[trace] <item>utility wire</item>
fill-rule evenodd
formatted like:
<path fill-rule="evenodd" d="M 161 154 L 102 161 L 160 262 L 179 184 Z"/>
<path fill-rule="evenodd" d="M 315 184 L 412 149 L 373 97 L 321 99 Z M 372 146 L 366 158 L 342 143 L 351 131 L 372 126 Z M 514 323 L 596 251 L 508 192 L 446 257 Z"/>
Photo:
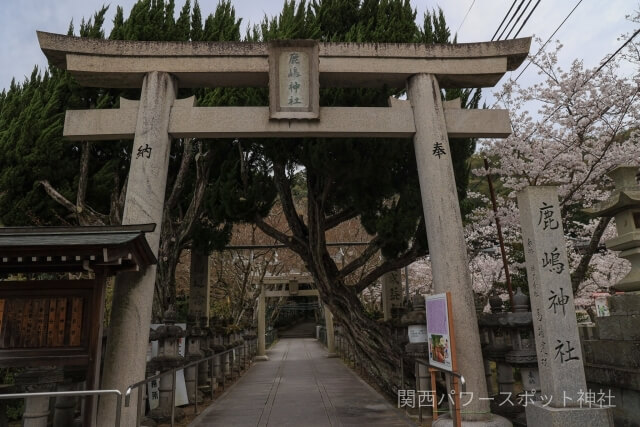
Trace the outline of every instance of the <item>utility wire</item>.
<path fill-rule="evenodd" d="M 504 29 L 502 31 L 497 40 L 500 40 L 508 27 L 510 26 L 514 18 L 518 13 L 525 0 L 521 0 L 521 1 L 518 6 L 513 15 L 512 15 Z"/>
<path fill-rule="evenodd" d="M 640 28 L 632 35 L 610 56 L 595 71 L 582 83 L 581 82 L 580 88 L 590 81 L 603 67 L 607 64 L 625 47 L 640 33 Z M 545 117 L 545 119 L 537 125 L 533 131 L 529 134 L 525 140 L 526 141 L 547 121 L 563 106 L 559 105 L 552 113 Z"/>
<path fill-rule="evenodd" d="M 505 38 L 505 40 L 509 39 L 509 37 L 519 22 L 522 17 L 525 13 L 529 7 L 529 4 L 530 6 L 532 0 L 529 0 L 525 7 L 520 14 L 507 34 Z"/>
<path fill-rule="evenodd" d="M 541 0 L 538 0 L 529 14 L 517 32 L 514 36 L 514 39 L 517 38 L 520 32 L 526 24 L 533 13 L 539 4 Z"/>
<path fill-rule="evenodd" d="M 494 41 L 495 36 L 498 32 L 509 15 L 515 4 L 517 0 L 514 0 L 510 8 L 500 24 L 494 35 L 490 41 Z M 538 0 L 534 7 L 528 15 L 518 31 L 515 37 L 515 39 L 523 27 L 529 19 L 533 12 L 537 7 L 541 0 Z M 509 35 L 517 25 L 517 24 L 528 8 L 532 0 L 529 0 L 525 8 L 520 15 L 516 21 L 509 32 Z M 521 6 L 524 0 L 522 0 L 520 4 L 509 21 L 509 23 L 505 27 L 503 31 L 504 32 L 513 18 L 517 13 Z M 477 88 L 473 88 L 469 94 L 468 99 L 472 99 L 475 94 L 474 91 L 477 92 L 478 90 Z"/>
<path fill-rule="evenodd" d="M 612 54 L 604 63 L 600 65 L 598 69 L 591 75 L 587 81 L 589 80 L 603 68 L 611 59 L 615 56 L 625 47 L 640 33 L 640 29 L 638 29 L 631 37 Z"/>
<path fill-rule="evenodd" d="M 553 37 L 559 30 L 573 13 L 582 2 L 584 0 L 579 0 L 577 4 L 574 7 L 564 19 L 536 53 L 533 57 L 536 57 L 546 46 Z M 526 70 L 532 62 L 530 59 L 526 66 L 525 66 L 514 80 L 514 82 L 517 81 Z M 499 101 L 496 100 L 491 108 L 495 107 Z M 499 98 L 502 98 L 501 94 Z M 555 114 L 555 110 L 553 114 L 551 115 Z"/>
<path fill-rule="evenodd" d="M 498 32 L 506 20 L 514 6 L 517 1 L 518 0 L 514 0 L 511 6 L 508 11 L 505 15 L 502 21 L 498 27 L 496 31 L 493 36 L 492 35 L 491 41 L 495 41 L 494 40 Z"/>
<path fill-rule="evenodd" d="M 477 0 L 473 0 L 464 17 L 457 30 L 456 29 L 456 34 L 458 34 L 460 29 L 461 28 L 470 12 L 476 1 Z"/>
<path fill-rule="evenodd" d="M 546 46 L 553 37 L 559 30 L 573 13 L 576 9 L 582 2 L 584 0 L 579 0 L 577 4 L 574 7 L 555 30 L 549 37 L 538 51 L 533 57 L 537 56 Z M 530 60 L 525 67 L 519 74 L 514 81 L 517 81 L 518 79 L 524 72 L 529 66 L 532 62 Z"/>

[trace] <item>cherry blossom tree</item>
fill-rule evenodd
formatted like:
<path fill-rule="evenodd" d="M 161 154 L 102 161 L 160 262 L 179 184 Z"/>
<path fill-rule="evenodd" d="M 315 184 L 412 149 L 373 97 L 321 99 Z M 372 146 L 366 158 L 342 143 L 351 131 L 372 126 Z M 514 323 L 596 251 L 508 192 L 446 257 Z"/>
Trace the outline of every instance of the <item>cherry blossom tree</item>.
<path fill-rule="evenodd" d="M 521 269 L 521 241 L 516 196 L 517 191 L 532 185 L 558 185 L 561 211 L 568 244 L 574 294 L 581 297 L 597 290 L 606 290 L 625 275 L 629 267 L 611 251 L 605 249 L 602 242 L 616 234 L 610 218 L 590 218 L 582 210 L 608 197 L 613 186 L 605 172 L 620 164 L 637 164 L 640 160 L 640 136 L 636 127 L 640 116 L 640 53 L 632 42 L 626 54 L 611 59 L 605 58 L 600 67 L 586 68 L 581 61 L 575 60 L 567 71 L 558 66 L 558 54 L 562 46 L 558 42 L 554 51 L 541 53 L 530 60 L 543 78 L 541 82 L 524 88 L 515 80 L 509 80 L 500 92 L 497 106 L 510 110 L 513 133 L 508 139 L 490 141 L 481 146 L 480 155 L 490 159 L 490 170 L 478 169 L 473 171 L 476 176 L 483 177 L 490 173 L 497 181 L 502 190 L 498 196 L 498 214 L 509 251 L 510 261 L 516 263 L 514 270 Z M 488 260 L 482 249 L 496 245 L 494 213 L 489 207 L 485 196 L 471 194 L 478 206 L 470 215 L 467 230 L 472 265 Z"/>

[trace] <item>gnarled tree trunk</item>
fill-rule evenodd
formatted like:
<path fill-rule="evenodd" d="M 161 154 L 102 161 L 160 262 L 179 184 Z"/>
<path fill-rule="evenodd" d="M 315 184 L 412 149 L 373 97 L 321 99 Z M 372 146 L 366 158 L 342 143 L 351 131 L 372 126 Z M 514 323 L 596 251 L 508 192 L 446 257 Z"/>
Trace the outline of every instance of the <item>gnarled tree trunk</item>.
<path fill-rule="evenodd" d="M 255 220 L 259 228 L 268 235 L 283 243 L 301 257 L 309 271 L 315 279 L 321 300 L 328 306 L 336 321 L 340 323 L 344 336 L 351 344 L 362 360 L 362 364 L 371 374 L 381 389 L 392 394 L 397 387 L 396 378 L 402 356 L 402 349 L 395 345 L 390 325 L 375 321 L 367 315 L 359 297 L 360 293 L 385 273 L 404 267 L 424 254 L 415 245 L 396 258 L 387 259 L 372 270 L 361 277 L 355 284 L 347 285 L 345 279 L 350 274 L 356 272 L 376 255 L 380 249 L 380 240 L 374 237 L 367 248 L 356 258 L 339 269 L 327 250 L 326 231 L 344 221 L 354 218 L 347 212 L 340 212 L 329 217 L 325 215 L 324 206 L 332 183 L 328 182 L 321 183 L 314 175 L 307 175 L 307 224 L 297 212 L 292 195 L 289 179 L 286 175 L 284 165 L 276 162 L 274 166 L 274 179 L 291 235 L 281 232 L 257 216 Z M 424 226 L 417 226 L 417 233 L 424 233 Z"/>

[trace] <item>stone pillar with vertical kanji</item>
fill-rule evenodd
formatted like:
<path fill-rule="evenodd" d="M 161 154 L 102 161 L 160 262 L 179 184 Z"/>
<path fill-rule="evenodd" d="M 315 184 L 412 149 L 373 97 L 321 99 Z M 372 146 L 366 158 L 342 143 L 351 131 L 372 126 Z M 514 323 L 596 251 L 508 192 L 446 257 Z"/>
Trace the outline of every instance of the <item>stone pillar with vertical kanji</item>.
<path fill-rule="evenodd" d="M 575 312 L 574 301 L 557 187 L 553 186 L 528 187 L 517 194 L 520 213 L 522 232 L 540 378 L 542 402 L 526 405 L 527 425 L 550 425 L 577 426 L 592 425 L 605 426 L 612 425 L 612 416 L 608 410 L 589 403 L 581 349 Z"/>
<path fill-rule="evenodd" d="M 424 215 L 433 273 L 434 290 L 438 293 L 450 291 L 452 296 L 452 321 L 455 325 L 455 337 L 457 344 L 457 362 L 466 381 L 467 392 L 472 393 L 474 398 L 466 405 L 462 415 L 464 422 L 475 421 L 477 426 L 511 426 L 509 421 L 490 412 L 473 292 L 459 203 L 442 99 L 437 77 L 431 74 L 415 74 L 408 81 L 408 96 L 413 109 L 415 126 L 414 145 Z M 434 422 L 434 426 L 450 425 L 452 420 L 443 415 Z"/>

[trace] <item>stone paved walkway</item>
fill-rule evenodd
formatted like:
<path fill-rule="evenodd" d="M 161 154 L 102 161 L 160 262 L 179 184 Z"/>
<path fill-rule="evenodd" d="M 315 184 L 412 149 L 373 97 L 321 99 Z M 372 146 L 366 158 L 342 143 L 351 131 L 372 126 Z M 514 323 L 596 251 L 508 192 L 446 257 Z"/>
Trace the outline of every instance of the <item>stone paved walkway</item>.
<path fill-rule="evenodd" d="M 227 391 L 190 424 L 191 427 L 214 426 L 272 426 L 276 427 L 287 426 L 416 426 L 402 412 L 391 405 L 377 392 L 348 369 L 339 358 L 326 358 L 326 349 L 314 339 L 281 339 L 273 348 L 267 351 L 270 360 L 266 362 L 257 362 Z"/>

